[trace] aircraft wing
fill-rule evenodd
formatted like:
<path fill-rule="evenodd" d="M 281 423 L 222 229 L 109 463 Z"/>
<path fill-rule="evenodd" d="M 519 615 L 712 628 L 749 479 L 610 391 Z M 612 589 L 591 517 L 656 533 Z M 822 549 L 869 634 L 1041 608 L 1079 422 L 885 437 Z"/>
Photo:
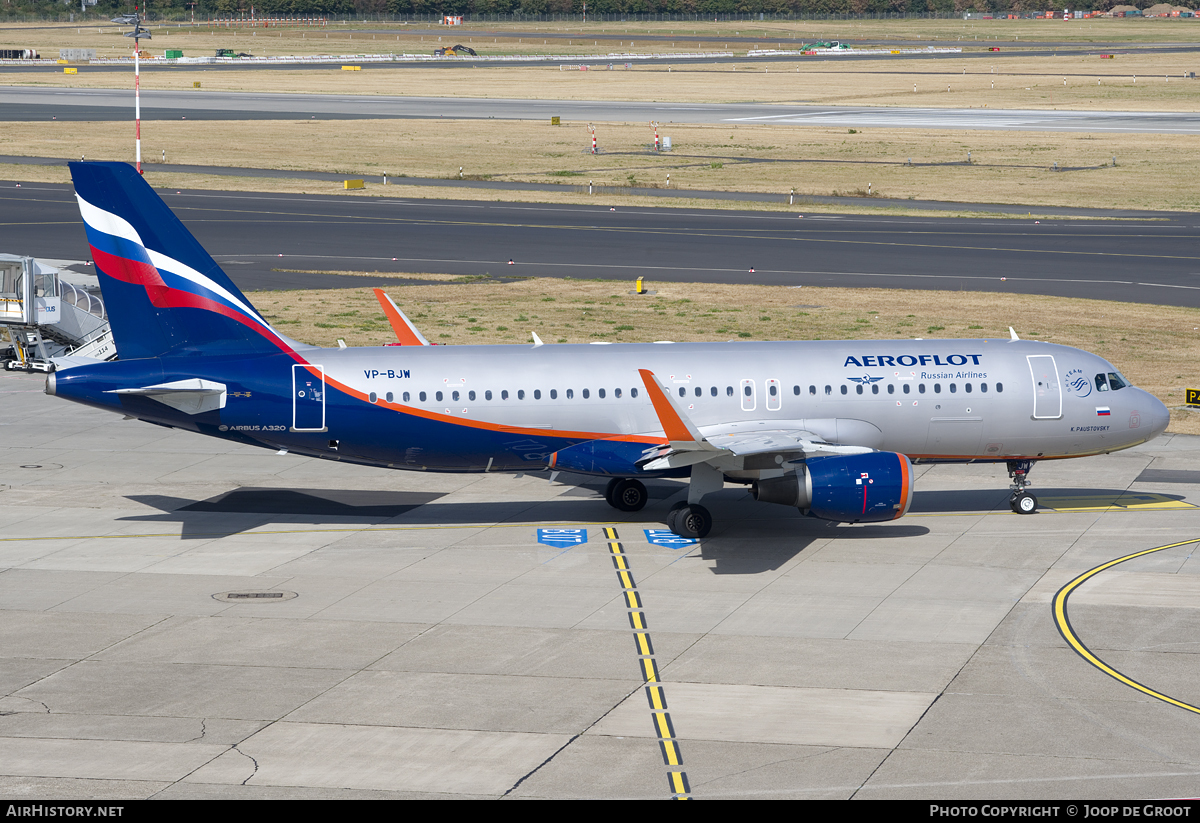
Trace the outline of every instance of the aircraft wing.
<path fill-rule="evenodd" d="M 709 431 L 705 433 L 695 426 L 669 392 L 664 389 L 652 371 L 639 370 L 669 443 L 649 449 L 638 465 L 646 471 L 676 468 L 733 457 L 775 454 L 786 456 L 788 462 L 815 454 L 860 454 L 874 451 L 872 447 L 831 442 L 823 436 L 800 426 L 789 428 L 785 424 L 778 428 L 764 428 L 757 424 L 708 427 Z"/>

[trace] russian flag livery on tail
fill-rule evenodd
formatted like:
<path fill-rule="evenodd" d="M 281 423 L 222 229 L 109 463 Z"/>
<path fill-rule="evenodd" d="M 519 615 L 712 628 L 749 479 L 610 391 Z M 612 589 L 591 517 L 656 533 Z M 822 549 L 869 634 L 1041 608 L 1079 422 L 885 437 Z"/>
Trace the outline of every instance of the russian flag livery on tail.
<path fill-rule="evenodd" d="M 109 306 L 114 334 L 122 358 L 158 357 L 190 350 L 273 353 L 291 351 L 298 345 L 279 334 L 263 319 L 223 271 L 133 168 L 123 163 L 71 163 L 76 194 L 101 286 Z"/>
<path fill-rule="evenodd" d="M 808 516 L 843 522 L 881 522 L 904 516 L 914 500 L 914 462 L 1005 462 L 1013 479 L 1009 505 L 1023 515 L 1038 509 L 1027 478 L 1034 461 L 1106 453 L 1143 443 L 1165 430 L 1170 418 L 1162 402 L 1130 384 L 1112 364 L 1086 351 L 1016 338 L 971 340 L 811 341 L 574 345 L 530 345 L 433 347 L 386 294 L 376 294 L 401 343 L 381 347 L 324 349 L 290 340 L 271 326 L 135 170 L 124 163 L 71 163 L 75 188 L 120 360 L 82 364 L 73 357 L 47 378 L 47 393 L 150 422 L 262 447 L 341 461 L 410 470 L 499 472 L 566 471 L 606 478 L 608 504 L 627 513 L 647 506 L 646 477 L 688 478 L 687 497 L 662 513 L 673 532 L 704 538 L 714 526 L 704 499 L 731 484 L 746 486 L 757 501 L 791 506 Z M 1105 392 L 1106 405 L 1097 407 L 1091 391 Z"/>

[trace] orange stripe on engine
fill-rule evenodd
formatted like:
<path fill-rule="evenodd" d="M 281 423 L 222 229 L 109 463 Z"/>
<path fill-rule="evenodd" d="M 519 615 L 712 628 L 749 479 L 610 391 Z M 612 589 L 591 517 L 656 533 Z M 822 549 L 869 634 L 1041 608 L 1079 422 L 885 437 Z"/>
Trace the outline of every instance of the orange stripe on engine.
<path fill-rule="evenodd" d="M 903 454 L 895 454 L 900 463 L 902 478 L 902 494 L 900 507 L 893 519 L 897 519 L 904 515 L 907 511 L 911 494 L 911 471 L 908 459 Z"/>

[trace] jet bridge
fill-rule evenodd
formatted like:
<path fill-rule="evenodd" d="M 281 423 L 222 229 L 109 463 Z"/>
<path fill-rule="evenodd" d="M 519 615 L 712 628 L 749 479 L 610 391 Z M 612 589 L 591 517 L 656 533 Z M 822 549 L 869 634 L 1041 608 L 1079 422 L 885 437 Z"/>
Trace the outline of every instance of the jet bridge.
<path fill-rule="evenodd" d="M 99 294 L 63 280 L 58 269 L 34 258 L 0 253 L 0 326 L 6 330 L 9 342 L 7 348 L 0 339 L 0 359 L 8 370 L 33 370 L 47 372 L 54 370 L 56 358 L 75 357 L 97 360 L 114 360 L 117 354 L 102 299 Z"/>

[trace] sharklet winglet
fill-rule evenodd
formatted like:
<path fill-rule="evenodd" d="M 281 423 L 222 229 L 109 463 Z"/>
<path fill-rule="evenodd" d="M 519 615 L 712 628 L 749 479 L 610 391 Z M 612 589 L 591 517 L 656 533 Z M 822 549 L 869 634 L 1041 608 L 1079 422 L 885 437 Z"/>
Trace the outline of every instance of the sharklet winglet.
<path fill-rule="evenodd" d="M 652 371 L 644 369 L 638 369 L 658 417 L 669 441 L 675 442 L 679 441 L 704 442 L 705 439 L 682 411 L 676 405 L 660 384 Z"/>
<path fill-rule="evenodd" d="M 406 346 L 412 346 L 416 345 L 429 346 L 429 342 L 382 288 L 374 288 L 373 290 L 400 344 Z"/>

